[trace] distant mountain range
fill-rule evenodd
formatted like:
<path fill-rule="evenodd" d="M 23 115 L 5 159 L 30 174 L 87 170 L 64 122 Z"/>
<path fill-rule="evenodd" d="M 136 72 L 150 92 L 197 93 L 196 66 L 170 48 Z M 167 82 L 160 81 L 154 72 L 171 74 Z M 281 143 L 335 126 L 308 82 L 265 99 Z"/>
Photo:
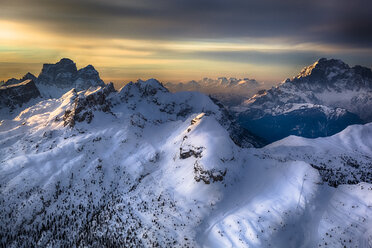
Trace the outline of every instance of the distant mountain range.
<path fill-rule="evenodd" d="M 216 79 L 207 78 L 197 81 L 193 80 L 185 83 L 166 83 L 165 85 L 171 92 L 190 91 L 198 91 L 212 96 L 222 102 L 226 107 L 236 106 L 241 104 L 252 96 L 261 89 L 264 89 L 265 85 L 253 79 L 246 78 L 242 79 L 232 78 L 220 77 Z"/>
<path fill-rule="evenodd" d="M 288 127 L 297 122 L 303 132 L 335 132 L 351 122 L 369 121 L 367 112 L 359 116 L 356 105 L 363 109 L 368 103 L 369 71 L 362 68 L 349 68 L 339 61 L 321 60 L 293 79 L 253 97 L 239 108 L 245 110 L 237 115 L 217 100 L 199 92 L 171 92 L 155 79 L 131 82 L 117 91 L 112 84 L 104 84 L 92 66 L 78 70 L 72 61 L 64 59 L 56 64 L 45 65 L 37 79 L 29 75 L 19 81 L 13 81 L 0 88 L 2 98 L 0 129 L 0 247 L 284 247 L 370 247 L 372 243 L 372 124 L 352 125 L 334 136 L 312 139 L 290 136 L 259 149 L 263 144 L 261 139 L 237 122 L 237 117 L 261 121 L 262 130 L 272 136 L 278 131 L 287 132 Z M 333 95 L 342 96 L 342 106 L 335 105 Z M 319 129 L 319 122 L 329 125 Z M 364 96 L 366 101 L 354 101 Z M 351 78 L 361 78 L 354 83 Z M 323 83 L 324 77 L 330 80 Z"/>
<path fill-rule="evenodd" d="M 193 80 L 185 83 L 166 83 L 165 86 L 171 91 L 177 92 L 180 91 L 204 91 L 207 93 L 229 93 L 244 94 L 248 95 L 253 92 L 262 87 L 262 83 L 260 83 L 256 80 L 247 78 L 242 79 L 232 78 L 220 77 L 216 79 L 207 78 L 197 81 Z"/>

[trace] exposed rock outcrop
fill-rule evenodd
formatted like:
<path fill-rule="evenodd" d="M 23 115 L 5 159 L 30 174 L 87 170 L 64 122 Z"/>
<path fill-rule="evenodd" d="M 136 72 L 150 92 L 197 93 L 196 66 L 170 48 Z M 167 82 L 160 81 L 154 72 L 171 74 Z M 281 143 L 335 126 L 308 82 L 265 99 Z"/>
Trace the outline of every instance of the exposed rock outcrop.
<path fill-rule="evenodd" d="M 20 107 L 25 103 L 34 98 L 40 97 L 40 93 L 37 88 L 33 80 L 29 79 L 20 83 L 8 85 L 9 86 L 1 86 L 0 89 L 0 107 L 9 108 L 10 110 L 11 111 L 17 107 Z"/>
<path fill-rule="evenodd" d="M 64 122 L 64 126 L 74 127 L 76 122 L 81 122 L 85 121 L 90 124 L 94 116 L 94 111 L 99 111 L 111 113 L 111 102 L 107 100 L 108 95 L 113 92 L 115 92 L 112 82 L 103 88 L 93 91 L 88 91 L 84 93 L 86 94 L 81 93 L 77 95 L 74 101 L 72 108 L 66 110 L 63 118 Z"/>

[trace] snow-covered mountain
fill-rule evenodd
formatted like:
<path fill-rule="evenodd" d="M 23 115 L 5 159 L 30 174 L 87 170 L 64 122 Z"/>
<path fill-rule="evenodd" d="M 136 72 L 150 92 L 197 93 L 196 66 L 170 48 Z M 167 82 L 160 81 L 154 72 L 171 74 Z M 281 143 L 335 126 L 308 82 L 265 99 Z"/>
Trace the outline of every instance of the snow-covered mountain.
<path fill-rule="evenodd" d="M 106 84 L 100 79 L 99 74 L 91 64 L 78 70 L 77 70 L 76 65 L 72 60 L 64 58 L 55 64 L 44 64 L 41 72 L 37 78 L 29 72 L 19 79 L 12 78 L 4 82 L 0 87 L 0 95 L 2 99 L 0 99 L 0 119 L 13 117 L 26 108 L 31 106 L 44 99 L 55 98 L 60 98 L 63 94 L 72 89 L 79 91 L 91 88 L 102 87 Z"/>
<path fill-rule="evenodd" d="M 292 134 L 308 137 L 315 137 L 331 135 L 336 133 L 349 125 L 353 124 L 370 122 L 372 119 L 372 73 L 371 69 L 359 66 L 351 68 L 346 64 L 339 60 L 329 59 L 321 59 L 312 65 L 306 67 L 296 76 L 269 90 L 262 90 L 244 103 L 238 110 L 241 112 L 239 118 L 243 126 L 249 129 L 255 133 L 252 129 L 257 129 L 257 134 L 270 141 L 274 141 Z M 273 135 L 262 132 L 262 127 L 267 128 L 277 129 L 277 134 Z"/>
<path fill-rule="evenodd" d="M 2 120 L 0 126 L 0 242 L 3 247 L 56 247 L 60 246 L 77 247 L 247 247 L 368 247 L 372 245 L 372 184 L 371 171 L 372 124 L 355 125 L 334 136 L 313 140 L 291 137 L 260 149 L 237 146 L 236 124 L 229 119 L 225 109 L 208 97 L 198 92 L 185 92 L 171 93 L 157 81 L 153 79 L 129 84 L 116 92 L 112 84 L 81 91 L 71 89 L 59 98 L 46 99 L 24 110 L 16 118 Z"/>
<path fill-rule="evenodd" d="M 242 79 L 232 78 L 220 77 L 216 79 L 207 78 L 197 81 L 193 80 L 185 83 L 166 83 L 165 85 L 171 92 L 192 91 L 198 91 L 207 94 L 211 95 L 215 98 L 222 102 L 225 106 L 234 106 L 242 104 L 246 100 L 252 96 L 259 90 L 264 88 L 264 84 L 257 81 L 253 79 L 246 78 Z"/>

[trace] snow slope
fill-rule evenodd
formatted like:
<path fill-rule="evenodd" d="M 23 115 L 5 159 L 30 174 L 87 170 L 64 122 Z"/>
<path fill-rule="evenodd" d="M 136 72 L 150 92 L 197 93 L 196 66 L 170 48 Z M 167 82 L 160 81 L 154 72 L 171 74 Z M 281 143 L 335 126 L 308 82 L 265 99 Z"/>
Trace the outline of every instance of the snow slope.
<path fill-rule="evenodd" d="M 269 145 L 262 149 L 246 151 L 245 165 L 224 198 L 216 206 L 216 210 L 212 211 L 202 226 L 203 233 L 199 240 L 205 247 L 372 247 L 372 241 L 372 172 L 372 124 L 351 126 L 342 132 L 331 137 L 312 139 L 292 136 Z M 320 169 L 315 164 L 323 163 L 324 168 Z M 354 164 L 349 164 L 343 159 L 347 158 Z M 352 182 L 347 180 L 350 175 L 354 177 Z M 331 187 L 321 182 L 325 182 L 338 188 Z"/>
<path fill-rule="evenodd" d="M 359 183 L 361 181 L 372 183 L 372 122 L 364 125 L 356 125 L 350 126 L 341 132 L 330 137 L 324 138 L 310 139 L 294 136 L 289 137 L 271 144 L 266 147 L 270 156 L 274 156 L 280 159 L 300 159 L 310 164 L 315 168 L 317 168 L 325 181 L 332 185 Z"/>
<path fill-rule="evenodd" d="M 292 137 L 261 149 L 248 149 L 239 147 L 231 140 L 223 110 L 203 94 L 192 92 L 169 93 L 158 81 L 152 79 L 128 84 L 117 93 L 110 84 L 100 88 L 81 91 L 72 89 L 59 98 L 42 101 L 20 113 L 16 118 L 3 120 L 0 125 L 0 241 L 6 247 L 104 246 L 113 247 L 288 247 L 370 247 L 372 243 L 372 187 L 369 176 L 349 185 L 340 180 L 337 189 L 327 184 L 315 166 L 310 165 L 315 159 L 307 159 L 307 150 L 301 155 L 301 143 L 320 150 L 327 148 L 328 152 L 319 156 L 337 156 L 345 150 L 348 156 L 356 160 L 363 159 L 363 163 L 371 163 L 369 159 L 361 156 L 370 154 L 371 125 L 353 126 L 337 136 L 314 140 L 303 140 L 298 145 Z M 356 170 L 360 171 L 371 167 L 359 166 Z M 293 153 L 293 146 L 298 147 L 298 153 Z"/>

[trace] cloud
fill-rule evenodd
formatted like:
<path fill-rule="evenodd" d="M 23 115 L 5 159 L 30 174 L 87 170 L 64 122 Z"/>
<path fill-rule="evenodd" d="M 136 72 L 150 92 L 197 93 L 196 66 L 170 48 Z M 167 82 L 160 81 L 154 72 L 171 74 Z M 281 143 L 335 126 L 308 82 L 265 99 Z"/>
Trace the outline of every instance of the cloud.
<path fill-rule="evenodd" d="M 372 20 L 370 12 L 372 5 L 371 0 L 314 0 L 310 1 L 296 0 L 256 0 L 252 1 L 242 0 L 154 0 L 123 1 L 115 0 L 62 0 L 1 0 L 2 10 L 0 16 L 5 19 L 20 20 L 37 23 L 54 32 L 76 34 L 90 36 L 145 39 L 172 39 L 176 40 L 189 39 L 214 39 L 229 38 L 233 39 L 256 38 L 272 39 L 277 38 L 286 39 L 288 43 L 315 42 L 347 46 L 372 47 L 372 35 L 370 31 Z"/>

